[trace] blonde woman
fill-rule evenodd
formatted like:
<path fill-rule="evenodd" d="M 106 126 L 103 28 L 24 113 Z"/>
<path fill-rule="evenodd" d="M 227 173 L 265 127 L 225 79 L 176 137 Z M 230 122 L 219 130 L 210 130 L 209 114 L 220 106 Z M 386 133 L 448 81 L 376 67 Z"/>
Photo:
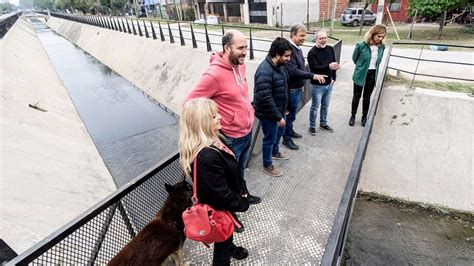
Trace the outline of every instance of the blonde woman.
<path fill-rule="evenodd" d="M 179 141 L 181 162 L 184 172 L 188 177 L 192 178 L 193 163 L 197 160 L 197 195 L 200 202 L 209 205 L 218 210 L 227 210 L 231 212 L 245 212 L 249 207 L 249 202 L 247 198 L 240 195 L 241 186 L 239 166 L 233 152 L 225 145 L 219 132 L 221 128 L 220 121 L 221 117 L 217 112 L 217 105 L 213 100 L 202 98 L 198 98 L 189 101 L 184 104 L 182 114 L 180 120 L 180 137 Z M 245 248 L 236 246 L 233 242 L 233 235 L 228 240 L 214 244 L 213 265 L 230 265 L 230 257 L 240 260 L 244 259 L 248 256 L 248 252 Z"/>
<path fill-rule="evenodd" d="M 370 104 L 370 98 L 376 82 L 378 68 L 383 55 L 385 46 L 384 41 L 387 31 L 386 26 L 378 24 L 371 27 L 364 37 L 364 41 L 357 44 L 352 55 L 352 60 L 356 66 L 353 75 L 354 89 L 353 93 L 351 117 L 349 123 L 350 126 L 354 126 L 355 120 L 360 98 L 363 97 L 361 125 L 365 127 Z"/>

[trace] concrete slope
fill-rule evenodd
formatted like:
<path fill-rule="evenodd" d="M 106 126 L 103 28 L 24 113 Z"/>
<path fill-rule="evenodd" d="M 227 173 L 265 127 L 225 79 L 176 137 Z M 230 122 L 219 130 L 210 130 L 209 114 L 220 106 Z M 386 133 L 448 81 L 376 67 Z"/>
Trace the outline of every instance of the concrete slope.
<path fill-rule="evenodd" d="M 1 156 L 1 174 L 0 237 L 18 253 L 22 252 L 60 227 L 96 203 L 116 189 L 112 179 L 67 93 L 50 62 L 35 32 L 23 17 L 16 24 L 0 42 L 1 66 L 1 96 L 0 100 L 1 112 L 1 140 L 0 144 Z M 29 104 L 35 105 L 48 112 L 30 108 Z"/>

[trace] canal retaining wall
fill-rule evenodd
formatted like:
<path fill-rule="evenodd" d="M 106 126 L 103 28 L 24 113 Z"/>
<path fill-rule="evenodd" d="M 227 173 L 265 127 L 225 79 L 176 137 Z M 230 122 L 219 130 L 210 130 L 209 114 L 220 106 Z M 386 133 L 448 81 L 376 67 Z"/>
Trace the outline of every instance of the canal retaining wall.
<path fill-rule="evenodd" d="M 182 103 L 187 93 L 198 81 L 201 75 L 207 68 L 209 64 L 209 53 L 186 46 L 161 41 L 97 27 L 56 18 L 51 16 L 47 22 L 51 28 L 81 48 L 128 80 L 133 84 L 169 108 L 176 113 L 180 113 Z M 254 74 L 259 62 L 251 61 L 246 63 L 247 67 L 247 79 L 249 83 L 249 95 L 253 96 L 253 84 Z"/>
<path fill-rule="evenodd" d="M 431 90 L 418 88 L 414 90 L 401 86 L 392 86 L 384 88 L 372 131 L 361 175 L 359 187 L 362 191 L 373 192 L 418 202 L 444 206 L 460 210 L 474 212 L 474 98 L 462 93 Z"/>
<path fill-rule="evenodd" d="M 44 238 L 98 202 L 116 189 L 112 178 L 108 171 L 57 74 L 35 32 L 23 16 L 8 32 L 0 42 L 1 66 L 1 96 L 0 101 L 1 113 L 0 126 L 1 124 L 0 160 L 1 178 L 0 237 L 18 253 L 28 249 L 33 244 Z M 40 109 L 29 108 L 29 105 L 35 106 Z"/>

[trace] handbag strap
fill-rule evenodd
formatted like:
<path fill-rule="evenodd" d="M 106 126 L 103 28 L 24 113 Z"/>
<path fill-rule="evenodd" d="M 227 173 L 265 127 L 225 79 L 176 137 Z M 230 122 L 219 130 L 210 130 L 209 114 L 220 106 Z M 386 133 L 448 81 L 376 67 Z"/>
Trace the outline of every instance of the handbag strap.
<path fill-rule="evenodd" d="M 199 203 L 199 201 L 197 197 L 197 188 L 196 184 L 197 180 L 197 154 L 196 157 L 193 163 L 193 196 L 191 198 L 193 205 L 195 205 Z"/>
<path fill-rule="evenodd" d="M 199 201 L 197 197 L 197 188 L 196 184 L 197 180 L 197 155 L 196 157 L 193 164 L 193 195 L 191 199 L 194 206 L 195 205 L 199 203 Z M 229 211 L 225 211 L 228 215 L 234 224 L 236 226 L 240 229 L 241 228 L 241 224 L 237 221 Z M 218 151 L 220 155 L 220 153 L 217 149 L 213 148 L 214 149 Z"/>

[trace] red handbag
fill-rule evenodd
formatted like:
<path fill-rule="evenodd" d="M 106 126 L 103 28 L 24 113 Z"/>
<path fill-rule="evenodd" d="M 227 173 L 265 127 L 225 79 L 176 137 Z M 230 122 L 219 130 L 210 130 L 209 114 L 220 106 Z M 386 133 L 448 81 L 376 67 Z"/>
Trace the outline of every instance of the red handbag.
<path fill-rule="evenodd" d="M 234 223 L 239 229 L 241 226 L 235 219 L 229 211 L 216 210 L 208 205 L 199 203 L 197 196 L 196 180 L 197 168 L 197 158 L 194 162 L 193 187 L 193 194 L 192 198 L 193 206 L 188 208 L 182 213 L 182 217 L 185 227 L 185 234 L 187 238 L 195 241 L 202 242 L 207 245 L 208 244 L 216 242 L 222 242 L 228 239 L 233 234 L 234 228 Z"/>

